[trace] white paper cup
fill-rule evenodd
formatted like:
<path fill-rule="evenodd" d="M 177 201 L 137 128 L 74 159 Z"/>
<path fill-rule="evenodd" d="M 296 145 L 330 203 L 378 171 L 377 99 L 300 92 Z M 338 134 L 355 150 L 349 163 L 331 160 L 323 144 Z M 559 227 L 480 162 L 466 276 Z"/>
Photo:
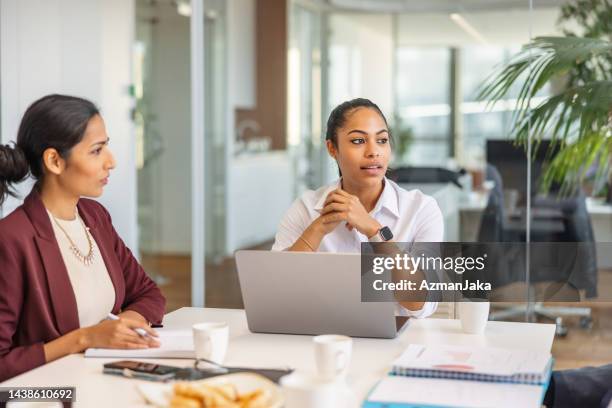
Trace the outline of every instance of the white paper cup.
<path fill-rule="evenodd" d="M 462 329 L 465 333 L 472 334 L 483 334 L 488 320 L 490 305 L 488 301 L 477 302 L 465 301 L 461 301 L 458 308 Z"/>
<path fill-rule="evenodd" d="M 325 381 L 333 381 L 345 378 L 349 369 L 352 351 L 352 340 L 350 337 L 341 335 L 321 335 L 313 338 L 316 367 L 319 378 Z"/>
<path fill-rule="evenodd" d="M 227 350 L 229 338 L 229 327 L 227 323 L 221 322 L 206 322 L 192 325 L 193 339 L 196 359 L 207 359 L 219 364 L 223 364 Z"/>
<path fill-rule="evenodd" d="M 334 408 L 345 407 L 347 395 L 345 390 L 334 383 L 327 382 L 313 375 L 297 372 L 295 372 L 281 378 L 279 382 L 282 388 L 282 392 L 285 400 L 284 408 Z"/>

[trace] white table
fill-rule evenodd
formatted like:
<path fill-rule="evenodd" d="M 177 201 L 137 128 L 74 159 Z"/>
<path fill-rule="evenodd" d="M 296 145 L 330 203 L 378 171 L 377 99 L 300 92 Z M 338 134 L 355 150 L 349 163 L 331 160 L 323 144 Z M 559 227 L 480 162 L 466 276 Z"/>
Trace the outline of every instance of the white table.
<path fill-rule="evenodd" d="M 374 384 L 389 371 L 391 362 L 410 343 L 468 345 L 477 345 L 550 351 L 553 343 L 555 326 L 551 324 L 501 322 L 489 321 L 484 337 L 461 333 L 459 320 L 425 319 L 409 321 L 409 326 L 394 340 L 354 338 L 353 353 L 348 380 L 359 401 L 363 400 Z M 224 321 L 230 324 L 230 341 L 226 361 L 227 365 L 262 367 L 272 367 L 289 366 L 296 369 L 314 371 L 314 366 L 311 336 L 259 334 L 249 332 L 244 310 L 222 309 L 183 308 L 165 316 L 164 328 L 186 328 L 197 322 L 208 321 Z M 68 356 L 4 382 L 0 386 L 76 386 L 77 407 L 141 407 L 146 406 L 135 388 L 136 381 L 102 374 L 102 364 L 117 359 L 84 358 L 82 354 Z M 193 363 L 189 360 L 166 360 L 156 360 L 165 364 L 186 366 Z"/>

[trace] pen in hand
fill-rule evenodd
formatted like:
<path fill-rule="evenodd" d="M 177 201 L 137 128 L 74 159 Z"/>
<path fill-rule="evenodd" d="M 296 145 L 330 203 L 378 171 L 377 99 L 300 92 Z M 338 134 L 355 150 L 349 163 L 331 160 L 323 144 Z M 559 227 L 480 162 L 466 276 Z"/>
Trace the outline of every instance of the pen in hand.
<path fill-rule="evenodd" d="M 134 331 L 139 335 L 144 338 L 152 337 L 143 329 L 141 328 L 133 328 Z M 119 317 L 116 315 L 112 313 L 108 313 L 107 318 L 109 320 L 119 320 Z"/>

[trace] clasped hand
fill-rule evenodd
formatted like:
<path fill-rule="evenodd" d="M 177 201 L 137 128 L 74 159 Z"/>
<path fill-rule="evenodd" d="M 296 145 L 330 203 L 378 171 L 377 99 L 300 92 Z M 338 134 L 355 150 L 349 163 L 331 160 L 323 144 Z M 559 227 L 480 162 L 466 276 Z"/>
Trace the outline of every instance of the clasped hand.
<path fill-rule="evenodd" d="M 341 222 L 346 221 L 346 226 L 350 231 L 354 228 L 369 238 L 376 234 L 376 233 L 382 226 L 373 218 L 372 218 L 357 196 L 352 195 L 341 189 L 337 189 L 328 194 L 319 218 L 326 233 L 330 232 L 338 226 Z"/>

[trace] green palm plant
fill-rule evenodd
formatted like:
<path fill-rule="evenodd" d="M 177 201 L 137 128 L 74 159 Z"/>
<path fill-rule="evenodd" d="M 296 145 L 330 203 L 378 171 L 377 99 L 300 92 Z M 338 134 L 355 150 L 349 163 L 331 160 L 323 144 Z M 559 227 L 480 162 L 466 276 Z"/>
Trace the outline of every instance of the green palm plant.
<path fill-rule="evenodd" d="M 478 98 L 487 101 L 489 107 L 505 98 L 513 86 L 519 85 L 519 92 L 512 120 L 511 136 L 519 144 L 526 147 L 530 140 L 536 147 L 545 135 L 551 138 L 551 153 L 553 149 L 559 153 L 549 155 L 550 161 L 544 173 L 541 188 L 547 192 L 553 183 L 560 185 L 562 192 L 566 193 L 574 190 L 585 178 L 589 169 L 596 165 L 596 177 L 607 176 L 612 150 L 612 42 L 605 39 L 577 37 L 573 36 L 563 37 L 546 36 L 536 38 L 524 46 L 507 64 L 496 69 L 481 85 Z M 537 103 L 535 98 L 548 82 L 564 78 L 566 82 L 564 88 Z M 577 76 L 575 72 L 588 72 L 589 75 Z"/>

